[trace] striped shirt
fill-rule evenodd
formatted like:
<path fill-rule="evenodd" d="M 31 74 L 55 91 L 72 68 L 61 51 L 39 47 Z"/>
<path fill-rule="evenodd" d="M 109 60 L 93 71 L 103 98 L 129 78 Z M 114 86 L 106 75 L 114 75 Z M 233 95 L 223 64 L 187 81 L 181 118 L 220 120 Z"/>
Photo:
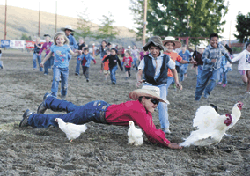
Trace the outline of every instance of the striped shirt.
<path fill-rule="evenodd" d="M 226 59 L 230 62 L 232 62 L 231 58 L 230 58 L 228 53 L 226 49 L 225 49 L 223 45 L 220 44 L 219 43 L 217 48 L 214 48 L 210 45 L 205 49 L 202 55 L 203 67 L 202 69 L 205 70 L 216 70 L 220 68 L 221 63 L 221 59 L 223 55 L 224 55 Z M 216 59 L 218 61 L 214 62 L 211 62 L 212 59 Z"/>

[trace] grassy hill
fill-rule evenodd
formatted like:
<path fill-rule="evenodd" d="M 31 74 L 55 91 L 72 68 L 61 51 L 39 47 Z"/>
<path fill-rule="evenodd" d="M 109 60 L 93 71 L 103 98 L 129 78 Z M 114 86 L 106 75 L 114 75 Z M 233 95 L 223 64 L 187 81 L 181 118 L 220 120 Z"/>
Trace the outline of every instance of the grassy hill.
<path fill-rule="evenodd" d="M 7 9 L 7 34 L 6 39 L 12 39 L 12 40 L 21 38 L 22 33 L 25 33 L 33 38 L 38 35 L 39 17 L 39 13 L 40 12 L 27 9 L 12 6 L 8 6 Z M 55 32 L 55 14 L 41 11 L 40 14 L 40 29 L 41 35 L 42 37 L 44 33 L 48 33 L 53 36 Z M 62 26 L 63 27 L 67 25 L 71 25 L 75 30 L 77 27 L 77 18 L 73 18 L 60 15 L 57 15 L 57 31 L 60 31 Z M 116 26 L 116 30 L 119 31 L 119 38 L 135 38 L 135 33 L 133 33 L 129 32 L 129 28 L 122 26 Z M 0 39 L 4 39 L 4 19 L 5 7 L 4 5 L 0 5 Z M 95 29 L 98 28 L 98 24 L 91 23 L 91 24 Z"/>

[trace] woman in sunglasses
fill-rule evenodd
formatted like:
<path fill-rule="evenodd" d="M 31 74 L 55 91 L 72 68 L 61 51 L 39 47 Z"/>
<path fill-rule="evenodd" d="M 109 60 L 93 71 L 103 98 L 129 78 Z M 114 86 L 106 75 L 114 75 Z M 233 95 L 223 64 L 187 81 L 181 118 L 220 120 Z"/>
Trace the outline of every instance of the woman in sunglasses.
<path fill-rule="evenodd" d="M 168 102 L 160 98 L 159 93 L 159 88 L 155 86 L 143 86 L 143 89 L 138 89 L 134 91 L 129 93 L 129 97 L 133 100 L 127 102 L 116 105 L 111 105 L 106 102 L 102 100 L 98 100 L 90 102 L 82 106 L 77 106 L 70 102 L 69 101 L 57 99 L 50 94 L 49 92 L 44 95 L 43 101 L 38 108 L 37 115 L 27 109 L 23 116 L 23 120 L 20 122 L 19 127 L 25 127 L 30 126 L 34 128 L 47 128 L 51 125 L 57 127 L 58 125 L 54 118 L 60 118 L 66 122 L 70 122 L 76 124 L 84 124 L 88 122 L 93 121 L 97 123 L 101 123 L 113 125 L 125 126 L 129 126 L 129 121 L 133 121 L 137 125 L 144 131 L 144 133 L 150 142 L 155 143 L 159 143 L 172 149 L 181 149 L 178 143 L 172 143 L 165 138 L 165 133 L 160 129 L 156 129 L 156 128 L 153 122 L 151 113 L 153 113 L 159 102 L 167 103 Z M 44 114 L 47 109 L 51 109 L 52 111 L 59 112 L 65 111 L 68 114 Z"/>

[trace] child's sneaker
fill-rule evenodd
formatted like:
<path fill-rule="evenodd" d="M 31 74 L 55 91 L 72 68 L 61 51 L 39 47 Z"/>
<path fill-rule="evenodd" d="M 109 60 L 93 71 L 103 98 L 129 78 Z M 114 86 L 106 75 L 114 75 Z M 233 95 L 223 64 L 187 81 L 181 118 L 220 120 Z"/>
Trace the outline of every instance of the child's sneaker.
<path fill-rule="evenodd" d="M 218 82 L 219 85 L 223 84 L 221 83 L 223 82 Z"/>
<path fill-rule="evenodd" d="M 222 87 L 225 88 L 226 86 L 226 84 L 223 84 Z"/>
<path fill-rule="evenodd" d="M 89 82 L 89 79 L 86 79 L 86 82 Z"/>

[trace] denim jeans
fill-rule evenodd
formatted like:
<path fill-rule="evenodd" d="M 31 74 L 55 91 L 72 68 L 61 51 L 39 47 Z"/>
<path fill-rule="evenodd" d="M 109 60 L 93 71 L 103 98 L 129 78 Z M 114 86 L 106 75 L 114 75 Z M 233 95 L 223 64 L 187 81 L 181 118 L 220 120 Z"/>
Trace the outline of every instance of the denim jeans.
<path fill-rule="evenodd" d="M 41 55 L 35 54 L 33 54 L 33 69 L 36 69 L 37 68 L 36 61 L 37 58 L 38 62 L 40 68 L 40 71 L 43 71 L 43 69 L 44 68 L 40 67 L 41 59 Z"/>
<path fill-rule="evenodd" d="M 207 70 L 202 70 L 201 79 L 201 81 L 196 88 L 195 93 L 195 100 L 200 100 L 200 99 L 202 95 L 203 90 L 204 92 L 204 97 L 207 98 L 209 97 L 210 93 L 214 88 L 216 86 L 216 82 L 218 79 L 219 70 L 211 70 L 213 71 Z M 208 83 L 210 79 L 210 83 L 208 85 Z M 205 92 L 204 90 L 205 88 Z"/>
<path fill-rule="evenodd" d="M 162 102 L 159 102 L 158 107 L 158 114 L 161 127 L 162 128 L 169 128 L 168 113 L 167 104 Z M 164 100 L 166 100 L 166 84 L 160 84 L 162 85 L 157 85 L 157 86 L 160 90 L 160 98 Z M 142 84 L 145 85 L 149 85 L 153 86 L 150 84 Z"/>
<path fill-rule="evenodd" d="M 81 60 L 79 60 L 78 61 L 79 57 L 77 57 L 77 62 L 76 69 L 75 73 L 78 75 L 79 75 L 80 66 L 81 64 Z"/>
<path fill-rule="evenodd" d="M 222 82 L 223 84 L 227 84 L 227 74 L 228 70 L 224 70 L 224 68 L 220 68 L 220 77 L 219 82 Z M 224 77 L 224 81 L 223 79 Z"/>
<path fill-rule="evenodd" d="M 184 74 L 188 73 L 187 72 L 188 64 L 182 64 L 180 67 L 180 81 L 184 81 Z"/>
<path fill-rule="evenodd" d="M 82 65 L 83 73 L 84 77 L 85 75 L 86 80 L 89 80 L 89 67 L 83 66 Z"/>
<path fill-rule="evenodd" d="M 198 65 L 197 67 L 198 75 L 197 73 L 197 77 L 196 88 L 198 85 L 201 81 L 202 65 Z"/>
<path fill-rule="evenodd" d="M 173 77 L 169 77 L 167 78 L 166 91 L 166 98 L 168 94 L 168 89 L 171 84 L 173 83 L 174 79 Z"/>
<path fill-rule="evenodd" d="M 137 67 L 137 62 L 136 64 L 137 58 L 133 58 L 133 64 L 136 69 Z"/>
<path fill-rule="evenodd" d="M 112 83 L 116 84 L 116 82 L 115 73 L 118 68 L 117 64 L 116 66 L 115 66 L 111 69 L 110 70 L 110 75 L 111 81 Z"/>
<path fill-rule="evenodd" d="M 52 67 L 50 66 L 53 66 L 54 62 L 54 56 L 51 56 L 44 64 L 44 74 L 47 74 L 48 76 L 48 69 Z M 46 54 L 45 58 L 47 56 Z"/>
<path fill-rule="evenodd" d="M 28 125 L 29 125 L 35 128 L 47 128 L 51 125 L 57 127 L 59 123 L 55 122 L 55 118 L 60 118 L 64 121 L 66 122 L 70 122 L 76 124 L 84 124 L 88 122 L 93 121 L 97 123 L 105 123 L 105 120 L 101 119 L 100 112 L 106 112 L 107 108 L 107 107 L 111 105 L 102 100 L 98 100 L 90 102 L 82 106 L 77 106 L 70 102 L 65 100 L 56 99 L 55 97 L 49 96 L 45 101 L 45 106 L 49 109 L 56 112 L 60 112 L 64 111 L 68 114 L 33 114 L 29 116 L 28 121 Z"/>
<path fill-rule="evenodd" d="M 59 84 L 60 78 L 61 80 L 61 86 L 62 86 L 61 90 L 61 94 L 62 96 L 66 96 L 67 95 L 68 83 L 69 70 L 67 66 L 67 68 L 59 68 L 55 66 L 53 68 L 53 81 L 51 91 L 53 96 L 56 97 L 57 97 L 58 86 Z"/>

